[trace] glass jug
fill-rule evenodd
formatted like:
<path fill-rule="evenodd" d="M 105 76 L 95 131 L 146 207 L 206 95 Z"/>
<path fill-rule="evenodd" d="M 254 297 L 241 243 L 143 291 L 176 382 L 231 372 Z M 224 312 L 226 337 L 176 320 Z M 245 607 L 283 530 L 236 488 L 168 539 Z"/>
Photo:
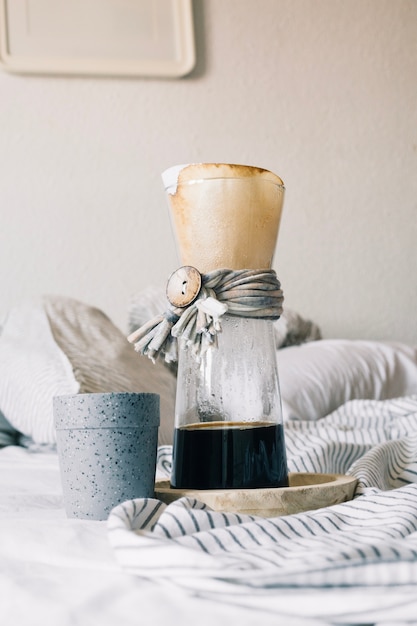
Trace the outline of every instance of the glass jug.
<path fill-rule="evenodd" d="M 172 488 L 215 489 L 244 489 L 288 486 L 288 480 L 273 321 L 230 314 L 226 311 L 220 321 L 221 328 L 216 337 L 216 346 L 209 348 L 197 358 L 192 350 L 180 345 L 178 351 L 178 372 L 171 484 Z M 270 270 L 277 239 L 283 202 L 284 188 L 282 181 L 276 174 L 260 168 L 230 164 L 202 163 L 169 168 L 162 175 L 181 264 L 196 269 L 203 275 L 214 270 Z"/>

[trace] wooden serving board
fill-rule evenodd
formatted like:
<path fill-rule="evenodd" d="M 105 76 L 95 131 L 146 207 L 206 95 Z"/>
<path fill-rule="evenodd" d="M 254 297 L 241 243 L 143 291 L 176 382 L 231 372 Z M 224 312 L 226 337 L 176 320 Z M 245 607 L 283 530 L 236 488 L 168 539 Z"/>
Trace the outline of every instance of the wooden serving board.
<path fill-rule="evenodd" d="M 304 473 L 289 473 L 289 487 L 253 489 L 219 490 L 172 489 L 168 480 L 158 480 L 155 485 L 155 497 L 168 504 L 184 496 L 194 498 L 206 504 L 213 510 L 223 512 L 231 512 L 254 515 L 264 517 L 273 517 L 292 514 L 321 508 L 341 503 L 352 499 L 357 483 L 357 479 L 350 476 L 338 474 Z"/>

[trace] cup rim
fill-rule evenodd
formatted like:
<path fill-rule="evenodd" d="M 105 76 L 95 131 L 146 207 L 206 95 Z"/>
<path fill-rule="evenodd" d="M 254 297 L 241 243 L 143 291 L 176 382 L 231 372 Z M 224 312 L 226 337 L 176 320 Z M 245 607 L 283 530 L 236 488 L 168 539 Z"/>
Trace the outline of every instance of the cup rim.
<path fill-rule="evenodd" d="M 53 415 L 54 425 L 56 430 L 111 428 L 134 428 L 147 426 L 158 427 L 160 423 L 160 395 L 152 392 L 97 392 L 93 393 L 83 393 L 58 395 L 53 397 Z M 126 402 L 125 413 L 115 414 L 115 409 L 118 401 Z"/>

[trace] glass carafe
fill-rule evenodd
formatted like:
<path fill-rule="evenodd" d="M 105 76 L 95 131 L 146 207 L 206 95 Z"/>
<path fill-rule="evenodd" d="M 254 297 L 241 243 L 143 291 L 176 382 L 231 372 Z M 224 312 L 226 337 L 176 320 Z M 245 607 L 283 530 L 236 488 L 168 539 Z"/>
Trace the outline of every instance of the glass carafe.
<path fill-rule="evenodd" d="M 193 352 L 180 344 L 178 358 L 178 372 L 171 486 L 175 488 L 212 489 L 238 489 L 288 486 L 288 480 L 275 342 L 272 320 L 226 314 L 221 317 L 221 329 L 216 338 L 217 345 L 210 348 L 197 358 Z M 277 239 L 284 195 L 284 184 L 276 174 L 260 168 L 228 164 L 205 163 L 172 167 L 162 174 L 181 265 L 194 267 L 203 275 L 214 270 L 270 269 Z"/>

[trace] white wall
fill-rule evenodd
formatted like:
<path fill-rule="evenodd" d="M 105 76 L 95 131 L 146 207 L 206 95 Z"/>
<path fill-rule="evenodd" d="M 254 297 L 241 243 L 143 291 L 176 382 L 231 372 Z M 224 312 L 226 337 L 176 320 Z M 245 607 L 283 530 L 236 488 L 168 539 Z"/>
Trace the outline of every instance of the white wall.
<path fill-rule="evenodd" d="M 286 305 L 319 323 L 326 337 L 379 338 L 417 342 L 417 1 L 409 0 L 197 0 L 195 6 L 198 66 L 190 76 L 179 80 L 24 77 L 0 73 L 0 311 L 38 293 L 59 293 L 99 305 L 123 329 L 130 294 L 150 284 L 164 285 L 167 277 L 178 265 L 159 173 L 173 164 L 197 161 L 221 161 L 251 164 L 271 169 L 284 178 L 287 193 L 275 264 L 286 294 Z"/>

